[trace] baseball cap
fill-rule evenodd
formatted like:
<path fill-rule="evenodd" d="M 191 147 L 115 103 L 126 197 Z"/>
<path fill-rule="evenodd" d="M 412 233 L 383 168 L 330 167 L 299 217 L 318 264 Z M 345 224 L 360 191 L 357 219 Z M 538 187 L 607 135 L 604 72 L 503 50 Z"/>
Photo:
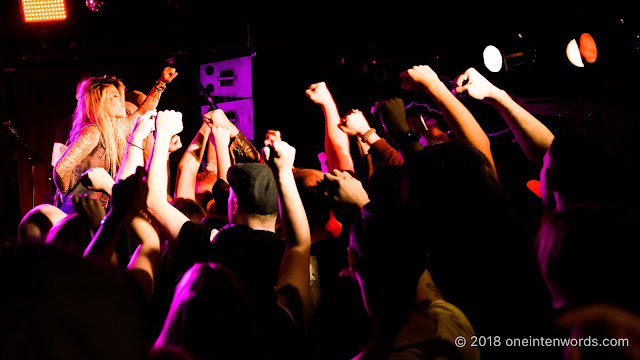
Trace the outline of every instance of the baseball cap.
<path fill-rule="evenodd" d="M 227 173 L 227 179 L 230 186 L 239 201 L 249 213 L 259 214 L 264 215 L 277 213 L 279 209 L 278 202 L 278 195 L 275 181 L 272 171 L 266 164 L 258 163 L 238 163 L 230 167 Z"/>

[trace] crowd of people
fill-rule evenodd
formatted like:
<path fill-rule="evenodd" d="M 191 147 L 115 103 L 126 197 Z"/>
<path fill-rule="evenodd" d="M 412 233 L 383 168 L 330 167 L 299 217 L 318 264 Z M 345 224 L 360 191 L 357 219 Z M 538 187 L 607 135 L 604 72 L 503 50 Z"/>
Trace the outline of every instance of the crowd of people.
<path fill-rule="evenodd" d="M 588 359 L 634 359 L 639 354 L 635 340 L 640 338 L 639 308 L 633 288 L 640 221 L 634 177 L 637 149 L 628 147 L 614 128 L 580 118 L 555 133 L 472 67 L 453 80 L 453 92 L 429 66 L 422 64 L 401 72 L 401 89 L 423 94 L 437 105 L 450 132 L 408 119 L 404 100 L 398 96 L 374 103 L 369 114 L 356 109 L 341 113 L 325 81 L 309 85 L 305 95 L 322 109 L 325 121 L 324 152 L 326 162 L 313 169 L 295 166 L 296 150 L 278 131 L 269 131 L 261 144 L 250 142 L 219 108 L 206 113 L 196 134 L 185 134 L 179 110 L 156 111 L 160 96 L 177 74 L 175 68 L 167 68 L 148 94 L 126 92 L 122 81 L 111 77 L 84 77 L 77 87 L 77 105 L 66 143 L 58 147 L 54 170 L 56 205 L 42 204 L 29 211 L 19 224 L 17 246 L 0 249 L 0 319 L 0 358 L 5 359 L 483 359 L 509 358 Z M 540 169 L 540 194 L 543 211 L 536 219 L 524 218 L 504 184 L 486 133 L 459 96 L 489 103 L 502 116 L 529 162 Z M 627 338 L 621 346 L 509 346 L 508 339 L 551 338 Z M 171 187 L 168 156 L 188 141 Z M 535 232 L 524 224 L 536 222 Z"/>

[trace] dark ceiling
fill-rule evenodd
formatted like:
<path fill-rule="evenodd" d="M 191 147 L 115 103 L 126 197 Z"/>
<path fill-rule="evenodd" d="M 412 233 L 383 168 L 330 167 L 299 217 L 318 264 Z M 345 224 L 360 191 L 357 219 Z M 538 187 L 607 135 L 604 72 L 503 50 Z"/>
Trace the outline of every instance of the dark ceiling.
<path fill-rule="evenodd" d="M 586 31 L 607 37 L 610 45 L 633 51 L 633 37 L 638 31 L 636 12 L 626 8 L 612 8 L 554 9 L 534 3 L 506 8 L 460 5 L 435 5 L 427 3 L 394 2 L 360 5 L 344 2 L 342 6 L 316 2 L 299 2 L 282 5 L 272 2 L 267 6 L 238 1 L 150 0 L 103 0 L 106 6 L 99 12 L 90 12 L 83 1 L 67 0 L 68 16 L 67 21 L 41 24 L 26 24 L 22 22 L 19 0 L 3 1 L 1 28 L 1 61 L 6 64 L 18 64 L 22 62 L 95 59 L 118 59 L 149 56 L 164 56 L 171 53 L 186 52 L 198 55 L 214 52 L 248 52 L 290 49 L 315 53 L 336 53 L 394 57 L 423 56 L 469 56 L 469 50 L 495 42 L 513 45 L 520 33 L 528 43 L 535 42 L 541 52 L 554 41 L 563 44 L 572 33 Z"/>

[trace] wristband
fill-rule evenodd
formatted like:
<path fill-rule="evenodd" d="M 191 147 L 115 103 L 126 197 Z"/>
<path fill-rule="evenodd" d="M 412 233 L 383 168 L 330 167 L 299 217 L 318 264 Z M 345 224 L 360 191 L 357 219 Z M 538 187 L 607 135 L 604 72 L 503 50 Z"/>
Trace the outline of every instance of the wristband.
<path fill-rule="evenodd" d="M 364 143 L 368 143 L 368 137 L 377 131 L 373 128 L 371 128 L 365 132 L 362 136 L 361 142 L 362 141 Z"/>
<path fill-rule="evenodd" d="M 156 82 L 154 86 L 155 89 L 160 92 L 164 91 L 166 88 L 166 84 L 160 81 L 156 81 Z"/>

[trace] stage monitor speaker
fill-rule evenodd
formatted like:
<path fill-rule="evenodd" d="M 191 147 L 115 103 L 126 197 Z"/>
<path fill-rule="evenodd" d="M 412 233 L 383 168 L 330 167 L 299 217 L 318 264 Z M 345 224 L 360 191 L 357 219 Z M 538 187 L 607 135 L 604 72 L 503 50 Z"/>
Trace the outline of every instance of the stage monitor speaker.
<path fill-rule="evenodd" d="M 253 99 L 241 99 L 243 100 L 238 100 L 220 103 L 217 104 L 218 108 L 224 111 L 227 117 L 245 136 L 248 140 L 253 141 L 254 139 L 254 130 L 253 107 Z M 210 106 L 206 105 L 201 108 L 202 115 L 211 110 Z"/>
<path fill-rule="evenodd" d="M 252 98 L 252 82 L 251 55 L 243 57 L 220 61 L 213 62 L 200 65 L 200 80 L 208 95 L 214 97 L 229 97 Z"/>

